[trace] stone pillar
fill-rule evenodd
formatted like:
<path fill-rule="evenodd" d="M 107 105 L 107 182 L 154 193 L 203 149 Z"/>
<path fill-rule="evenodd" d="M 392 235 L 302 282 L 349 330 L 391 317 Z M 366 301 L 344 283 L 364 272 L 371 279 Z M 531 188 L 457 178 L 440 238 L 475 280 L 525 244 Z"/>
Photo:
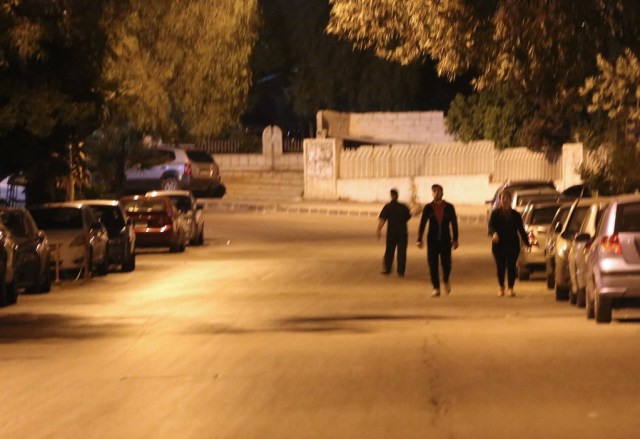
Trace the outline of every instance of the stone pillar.
<path fill-rule="evenodd" d="M 304 139 L 303 147 L 304 153 L 304 199 L 331 200 L 337 200 L 337 181 L 339 174 L 339 159 L 342 148 L 342 141 L 337 139 L 330 138 L 324 139 Z"/>

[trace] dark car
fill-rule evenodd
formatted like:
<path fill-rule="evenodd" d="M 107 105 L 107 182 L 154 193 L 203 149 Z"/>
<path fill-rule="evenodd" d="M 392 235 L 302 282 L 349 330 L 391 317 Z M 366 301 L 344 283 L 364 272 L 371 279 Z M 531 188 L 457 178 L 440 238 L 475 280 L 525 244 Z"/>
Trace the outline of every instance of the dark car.
<path fill-rule="evenodd" d="M 181 252 L 185 250 L 189 235 L 189 229 L 183 214 L 176 208 L 170 198 L 161 196 L 155 197 L 150 197 L 138 195 L 123 197 L 122 201 L 128 216 L 132 220 L 136 237 L 136 247 L 169 247 L 171 252 Z"/>
<path fill-rule="evenodd" d="M 130 272 L 135 269 L 136 261 L 135 247 L 136 239 L 132 221 L 128 220 L 125 210 L 119 200 L 82 200 L 81 203 L 91 207 L 94 211 L 95 215 L 106 228 L 108 235 L 108 249 L 109 261 L 111 264 L 120 265 L 123 272 Z"/>
<path fill-rule="evenodd" d="M 152 166 L 144 166 L 138 163 L 126 170 L 124 188 L 127 193 L 139 193 L 154 190 L 177 190 L 181 189 L 202 192 L 214 195 L 222 188 L 219 172 L 219 168 L 212 155 L 203 150 L 181 148 L 164 145 L 150 151 Z"/>
<path fill-rule="evenodd" d="M 51 257 L 49 244 L 45 233 L 38 228 L 29 211 L 23 208 L 0 208 L 0 221 L 10 232 L 16 246 L 15 259 L 15 267 L 17 286 L 26 288 L 27 292 L 41 292 L 45 293 L 51 291 L 51 276 L 50 265 Z"/>
<path fill-rule="evenodd" d="M 202 211 L 202 205 L 198 203 L 193 194 L 189 191 L 155 191 L 149 192 L 145 195 L 150 197 L 161 196 L 169 197 L 173 201 L 176 208 L 183 214 L 188 225 L 189 235 L 188 239 L 191 245 L 202 245 L 204 242 L 204 215 Z"/>
<path fill-rule="evenodd" d="M 0 223 L 0 306 L 4 306 L 16 303 L 18 296 L 18 291 L 14 268 L 15 254 L 15 245 L 11 236 L 10 232 L 4 225 Z"/>

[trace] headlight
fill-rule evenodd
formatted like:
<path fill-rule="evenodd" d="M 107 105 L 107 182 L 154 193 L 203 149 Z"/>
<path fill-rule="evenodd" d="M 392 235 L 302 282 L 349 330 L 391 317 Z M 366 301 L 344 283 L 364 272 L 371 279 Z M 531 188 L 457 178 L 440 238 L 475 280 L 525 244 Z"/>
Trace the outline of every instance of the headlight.
<path fill-rule="evenodd" d="M 84 237 L 81 233 L 80 235 L 78 235 L 71 241 L 70 246 L 70 247 L 83 246 L 85 242 L 84 241 Z"/>

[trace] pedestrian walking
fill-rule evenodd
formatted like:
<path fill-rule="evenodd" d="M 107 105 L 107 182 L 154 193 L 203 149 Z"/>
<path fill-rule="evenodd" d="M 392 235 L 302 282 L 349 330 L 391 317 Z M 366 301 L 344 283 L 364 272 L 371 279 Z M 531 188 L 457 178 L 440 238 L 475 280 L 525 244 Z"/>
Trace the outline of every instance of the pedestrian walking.
<path fill-rule="evenodd" d="M 433 290 L 432 297 L 439 297 L 441 292 L 439 266 L 442 265 L 442 279 L 444 283 L 445 292 L 450 295 L 451 291 L 450 277 L 452 266 L 452 249 L 457 249 L 459 245 L 458 240 L 458 228 L 457 217 L 454 206 L 443 199 L 443 187 L 437 183 L 431 186 L 433 201 L 424 207 L 420 221 L 417 244 L 420 249 L 423 245 L 423 236 L 427 223 L 429 223 L 427 234 L 427 258 Z"/>
<path fill-rule="evenodd" d="M 384 206 L 380 213 L 377 230 L 377 238 L 381 239 L 382 230 L 385 223 L 387 223 L 386 246 L 383 262 L 383 270 L 381 274 L 390 275 L 394 259 L 394 255 L 397 248 L 397 272 L 398 276 L 403 277 L 405 273 L 408 237 L 407 224 L 411 217 L 410 209 L 404 203 L 398 202 L 398 192 L 395 188 L 390 190 L 391 201 Z"/>
<path fill-rule="evenodd" d="M 507 294 L 511 297 L 515 297 L 514 286 L 517 273 L 516 263 L 520 252 L 520 238 L 527 247 L 531 247 L 530 246 L 520 213 L 511 208 L 512 196 L 508 191 L 503 191 L 500 196 L 498 208 L 492 211 L 489 221 L 489 234 L 492 238 L 492 251 L 496 264 L 499 287 L 498 296 L 505 296 L 505 270 L 507 275 Z"/>

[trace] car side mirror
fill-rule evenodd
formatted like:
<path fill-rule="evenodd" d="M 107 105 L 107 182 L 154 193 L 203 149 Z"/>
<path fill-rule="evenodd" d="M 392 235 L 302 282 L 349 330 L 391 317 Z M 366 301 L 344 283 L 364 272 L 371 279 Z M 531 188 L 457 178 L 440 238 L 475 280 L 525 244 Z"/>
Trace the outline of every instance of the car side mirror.
<path fill-rule="evenodd" d="M 554 225 L 554 230 L 553 228 L 554 233 L 560 233 L 562 229 L 562 223 L 559 222 Z"/>
<path fill-rule="evenodd" d="M 569 231 L 566 231 L 561 234 L 561 237 L 566 240 L 572 240 L 574 237 L 574 233 L 573 233 Z"/>
<path fill-rule="evenodd" d="M 127 218 L 126 223 L 126 225 L 130 225 L 128 226 L 134 225 L 134 223 L 133 219 L 129 218 Z"/>
<path fill-rule="evenodd" d="M 94 222 L 91 226 L 91 231 L 93 232 L 97 232 L 101 231 L 104 227 L 102 223 L 100 222 Z"/>
<path fill-rule="evenodd" d="M 46 239 L 46 235 L 44 231 L 40 230 L 37 233 L 37 239 L 41 242 L 42 242 Z"/>
<path fill-rule="evenodd" d="M 196 205 L 196 209 L 201 210 L 203 210 L 205 206 L 204 207 L 204 203 L 201 202 L 197 202 Z"/>

